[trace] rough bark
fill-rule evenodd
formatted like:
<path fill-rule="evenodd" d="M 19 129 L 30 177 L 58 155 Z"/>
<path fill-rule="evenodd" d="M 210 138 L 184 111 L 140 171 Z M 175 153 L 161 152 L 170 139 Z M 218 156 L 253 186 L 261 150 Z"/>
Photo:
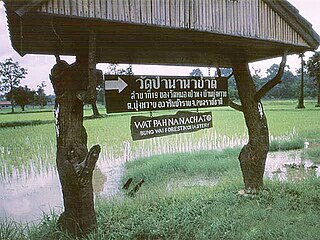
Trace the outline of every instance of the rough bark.
<path fill-rule="evenodd" d="M 320 79 L 318 82 L 318 101 L 316 105 L 316 107 L 320 107 Z"/>
<path fill-rule="evenodd" d="M 91 104 L 93 116 L 97 116 L 96 117 L 100 116 L 100 115 L 99 111 L 97 107 L 96 101 L 95 99 L 92 103 L 91 101 Z"/>
<path fill-rule="evenodd" d="M 299 109 L 303 109 L 305 108 L 304 103 L 304 66 L 305 64 L 303 58 L 304 55 L 302 54 L 300 54 L 301 62 L 301 74 L 300 91 L 299 100 L 297 108 Z"/>
<path fill-rule="evenodd" d="M 58 61 L 52 70 L 50 76 L 56 95 L 55 111 L 56 117 L 57 151 L 56 162 L 63 193 L 64 207 L 64 212 L 59 216 L 58 225 L 64 230 L 66 230 L 76 236 L 80 236 L 87 233 L 96 226 L 96 218 L 94 210 L 94 206 L 92 180 L 92 174 L 100 152 L 100 145 L 95 145 L 88 152 L 87 145 L 87 135 L 83 123 L 83 102 L 79 96 L 87 90 L 88 82 L 84 76 L 88 76 L 88 70 L 86 62 L 82 62 L 77 60 L 75 64 L 69 65 L 64 61 Z"/>
<path fill-rule="evenodd" d="M 248 64 L 244 62 L 239 62 L 234 65 L 234 74 L 245 120 L 248 130 L 249 139 L 248 144 L 243 147 L 239 155 L 239 159 L 244 181 L 246 191 L 247 190 L 251 190 L 255 191 L 263 186 L 263 177 L 266 159 L 269 147 L 269 135 L 266 117 L 264 113 L 262 104 L 260 100 L 256 101 L 256 88 L 251 77 Z"/>

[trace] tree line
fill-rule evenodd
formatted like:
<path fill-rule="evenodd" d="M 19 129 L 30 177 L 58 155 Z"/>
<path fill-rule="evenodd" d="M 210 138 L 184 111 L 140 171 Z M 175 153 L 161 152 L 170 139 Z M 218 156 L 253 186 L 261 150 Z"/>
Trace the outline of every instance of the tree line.
<path fill-rule="evenodd" d="M 320 50 L 319 52 L 315 52 L 313 56 L 308 59 L 307 63 L 303 63 L 304 67 L 299 69 L 294 72 L 293 73 L 287 65 L 282 78 L 282 83 L 278 84 L 265 95 L 262 99 L 297 99 L 299 98 L 301 83 L 301 76 L 303 72 L 304 82 L 303 86 L 304 92 L 304 97 L 310 99 L 317 98 L 317 107 L 320 107 Z M 279 66 L 278 64 L 274 64 L 266 70 L 266 75 L 263 77 L 260 69 L 252 69 L 252 76 L 257 89 L 259 89 L 276 76 Z M 229 80 L 229 95 L 230 99 L 238 101 L 239 97 L 236 84 L 232 76 Z M 232 73 L 232 69 L 228 68 L 221 68 L 220 71 L 221 76 L 228 76 Z M 203 76 L 202 71 L 198 68 L 192 70 L 189 76 Z"/>
<path fill-rule="evenodd" d="M 9 58 L 0 63 L 0 98 L 5 99 L 11 102 L 12 112 L 14 112 L 14 106 L 20 106 L 23 112 L 26 105 L 39 106 L 42 108 L 55 99 L 53 95 L 47 96 L 44 91 L 45 86 L 46 86 L 44 82 L 37 86 L 37 89 L 31 89 L 27 86 L 21 86 L 20 83 L 23 78 L 28 74 L 27 69 L 20 66 L 18 62 L 14 62 L 12 58 Z M 317 98 L 317 107 L 320 107 L 320 51 L 318 51 L 305 63 L 302 62 L 303 68 L 298 69 L 296 72 L 292 72 L 287 65 L 283 74 L 282 83 L 277 85 L 264 96 L 264 99 L 298 99 L 301 91 L 301 74 L 303 74 L 304 80 L 303 87 L 304 97 L 311 99 L 313 98 Z M 275 77 L 280 65 L 274 64 L 269 68 L 267 69 L 265 77 L 261 75 L 261 70 L 253 69 L 252 76 L 257 89 L 259 89 L 269 81 Z M 131 65 L 126 69 L 119 68 L 118 64 L 110 64 L 105 74 L 114 75 L 133 75 L 132 67 Z M 229 78 L 229 95 L 230 99 L 235 100 L 239 99 L 237 87 L 233 77 Z M 104 104 L 104 83 L 103 83 L 96 86 L 97 102 L 103 104 Z M 218 70 L 221 76 L 229 76 L 233 69 L 222 68 Z M 203 76 L 203 74 L 199 68 L 194 68 L 190 74 L 192 76 Z"/>
<path fill-rule="evenodd" d="M 11 108 L 14 113 L 14 106 L 20 106 L 23 112 L 25 109 L 26 105 L 39 106 L 42 108 L 52 101 L 53 96 L 46 96 L 44 89 L 46 86 L 44 81 L 35 89 L 31 89 L 27 86 L 21 86 L 20 83 L 22 79 L 24 79 L 27 74 L 27 69 L 20 66 L 18 62 L 14 62 L 12 58 L 9 58 L 0 63 L 0 99 L 5 99 L 11 102 Z"/>

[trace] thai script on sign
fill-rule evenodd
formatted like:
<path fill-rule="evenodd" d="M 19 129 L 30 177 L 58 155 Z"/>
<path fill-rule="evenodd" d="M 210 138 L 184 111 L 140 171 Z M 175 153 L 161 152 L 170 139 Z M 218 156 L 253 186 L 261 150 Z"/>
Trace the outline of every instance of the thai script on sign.
<path fill-rule="evenodd" d="M 160 76 L 150 77 L 141 76 L 140 78 L 136 79 L 136 82 L 138 82 L 140 86 L 138 87 L 142 90 L 165 89 L 171 90 L 169 89 L 177 89 L 175 88 L 182 89 L 216 89 L 217 87 L 217 80 L 212 78 L 208 78 L 202 77 L 198 79 L 194 78 L 183 78 L 165 77 L 161 78 Z"/>

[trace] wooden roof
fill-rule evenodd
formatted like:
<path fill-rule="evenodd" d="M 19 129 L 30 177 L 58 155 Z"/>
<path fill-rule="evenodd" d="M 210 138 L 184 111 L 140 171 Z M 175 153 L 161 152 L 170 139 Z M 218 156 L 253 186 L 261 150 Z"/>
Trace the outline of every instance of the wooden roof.
<path fill-rule="evenodd" d="M 249 61 L 254 61 L 282 55 L 284 49 L 288 49 L 290 53 L 298 53 L 310 50 L 314 50 L 319 46 L 320 38 L 313 30 L 311 24 L 306 21 L 291 4 L 286 1 L 274 0 L 33 0 L 29 1 L 5 0 L 12 43 L 13 47 L 22 55 L 30 53 L 45 54 L 75 55 L 87 48 L 90 33 L 96 33 L 97 62 L 190 65 L 200 65 L 204 66 L 221 65 L 231 65 L 232 61 L 239 58 Z"/>

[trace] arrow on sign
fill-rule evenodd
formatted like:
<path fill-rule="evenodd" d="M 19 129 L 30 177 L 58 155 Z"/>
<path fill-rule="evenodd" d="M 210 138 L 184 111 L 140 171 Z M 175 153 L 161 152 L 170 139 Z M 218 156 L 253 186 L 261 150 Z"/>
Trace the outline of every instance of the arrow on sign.
<path fill-rule="evenodd" d="M 118 76 L 118 80 L 111 80 L 111 81 L 109 80 L 105 81 L 105 90 L 118 90 L 120 94 L 128 85 L 128 84 L 119 77 Z"/>

